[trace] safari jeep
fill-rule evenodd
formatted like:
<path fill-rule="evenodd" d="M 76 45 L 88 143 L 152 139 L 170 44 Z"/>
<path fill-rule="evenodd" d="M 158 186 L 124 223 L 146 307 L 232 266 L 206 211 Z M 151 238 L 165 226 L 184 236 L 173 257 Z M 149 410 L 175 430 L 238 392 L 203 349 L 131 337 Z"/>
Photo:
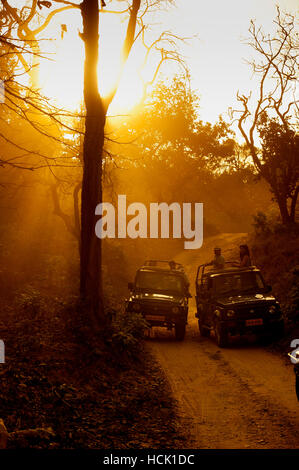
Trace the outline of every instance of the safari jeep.
<path fill-rule="evenodd" d="M 126 310 L 129 315 L 132 312 L 139 312 L 143 315 L 150 327 L 154 326 L 165 327 L 170 330 L 174 327 L 176 340 L 184 340 L 188 314 L 188 300 L 190 296 L 186 277 L 180 265 L 177 265 L 177 269 L 171 269 L 169 265 L 168 261 L 149 261 L 137 271 L 134 283 L 129 283 L 130 296 L 126 303 Z"/>
<path fill-rule="evenodd" d="M 198 266 L 196 281 L 196 304 L 199 329 L 202 336 L 209 336 L 213 330 L 219 347 L 228 346 L 229 336 L 242 335 L 253 333 L 261 336 L 277 338 L 283 335 L 284 323 L 280 307 L 274 296 L 270 294 L 271 286 L 266 285 L 259 269 L 255 267 L 241 268 L 229 267 L 223 270 L 207 269 L 205 265 Z"/>

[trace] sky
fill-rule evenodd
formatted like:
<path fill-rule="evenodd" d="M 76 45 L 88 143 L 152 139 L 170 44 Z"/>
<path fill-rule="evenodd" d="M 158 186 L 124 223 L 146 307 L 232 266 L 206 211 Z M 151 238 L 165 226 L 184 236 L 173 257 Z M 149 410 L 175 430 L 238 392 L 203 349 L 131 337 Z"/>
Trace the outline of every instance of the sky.
<path fill-rule="evenodd" d="M 298 7 L 298 0 L 284 0 L 280 1 L 266 0 L 176 0 L 176 7 L 169 14 L 169 20 L 178 34 L 191 36 L 197 32 L 198 40 L 189 42 L 189 46 L 184 47 L 184 54 L 190 69 L 193 87 L 197 90 L 201 98 L 201 115 L 204 120 L 214 122 L 218 115 L 227 112 L 228 107 L 232 106 L 236 101 L 235 97 L 238 90 L 246 92 L 252 88 L 254 84 L 250 69 L 244 59 L 250 57 L 252 53 L 250 48 L 241 41 L 247 37 L 250 20 L 255 19 L 257 24 L 263 26 L 265 31 L 273 31 L 273 22 L 276 12 L 276 3 L 283 10 L 294 13 Z"/>
<path fill-rule="evenodd" d="M 226 120 L 228 107 L 236 107 L 236 91 L 247 92 L 254 88 L 254 78 L 248 65 L 244 59 L 250 57 L 252 53 L 250 48 L 241 41 L 247 37 L 250 20 L 253 19 L 268 32 L 273 31 L 273 22 L 276 12 L 276 3 L 284 10 L 293 13 L 298 11 L 298 0 L 176 0 L 175 5 L 166 11 L 159 12 L 147 19 L 152 25 L 149 39 L 155 39 L 162 30 L 169 30 L 181 37 L 190 37 L 186 44 L 181 44 L 180 49 L 190 70 L 192 86 L 200 97 L 200 116 L 202 120 L 214 123 L 221 113 Z M 43 64 L 41 71 L 42 86 L 46 94 L 57 97 L 57 102 L 70 107 L 82 97 L 83 69 L 84 51 L 82 42 L 77 33 L 82 29 L 80 14 L 77 9 L 63 14 L 56 18 L 47 31 L 47 37 L 57 38 L 51 44 L 53 52 L 57 52 L 52 61 L 48 61 Z M 119 15 L 107 15 L 101 15 L 100 29 L 102 40 L 100 54 L 100 67 L 101 89 L 104 93 L 108 91 L 117 72 L 121 41 L 125 34 L 126 21 L 120 22 Z M 119 92 L 110 110 L 112 114 L 127 111 L 130 103 L 135 103 L 141 95 L 142 87 L 136 72 L 142 61 L 144 49 L 136 43 L 129 59 Z M 167 63 L 162 70 L 163 76 L 168 77 L 178 69 Z M 155 64 L 153 60 L 145 70 L 145 77 L 150 79 Z M 67 32 L 61 41 L 61 23 L 67 24 Z"/>

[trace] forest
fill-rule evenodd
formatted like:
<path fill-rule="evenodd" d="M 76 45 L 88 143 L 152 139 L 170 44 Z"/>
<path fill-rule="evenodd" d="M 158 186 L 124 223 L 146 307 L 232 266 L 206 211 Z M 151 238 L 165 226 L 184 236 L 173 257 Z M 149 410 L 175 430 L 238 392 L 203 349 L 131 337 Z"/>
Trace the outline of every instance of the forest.
<path fill-rule="evenodd" d="M 252 263 L 259 268 L 281 306 L 286 331 L 280 340 L 261 347 L 260 364 L 269 356 L 269 364 L 282 369 L 281 378 L 293 386 L 295 378 L 289 364 L 286 373 L 279 355 L 288 355 L 291 340 L 299 336 L 299 276 L 298 231 L 299 153 L 297 84 L 298 78 L 298 19 L 289 0 L 288 9 L 271 3 L 271 20 L 265 26 L 253 17 L 246 17 L 244 64 L 249 81 L 232 90 L 234 99 L 209 121 L 204 117 L 204 90 L 197 89 L 196 74 L 209 77 L 209 68 L 194 71 L 187 58 L 200 55 L 201 28 L 198 39 L 175 29 L 171 11 L 183 7 L 181 0 L 50 0 L 0 0 L 0 224 L 0 338 L 5 346 L 5 360 L 0 363 L 0 448 L 69 449 L 155 448 L 172 449 L 260 447 L 299 447 L 298 437 L 289 438 L 299 421 L 298 406 L 287 434 L 263 444 L 246 434 L 241 442 L 233 434 L 238 424 L 231 423 L 232 439 L 223 442 L 216 432 L 205 442 L 205 429 L 195 432 L 182 411 L 181 397 L 185 393 L 173 378 L 181 373 L 164 358 L 191 357 L 191 348 L 207 344 L 194 327 L 196 266 L 211 260 L 215 246 L 220 246 L 226 259 L 236 261 L 240 242 L 249 246 Z M 168 331 L 152 336 L 144 317 L 136 311 L 129 316 L 125 309 L 129 283 L 144 262 L 151 259 L 176 260 L 183 264 L 190 280 L 189 323 L 184 343 L 176 344 Z M 148 209 L 147 219 L 149 228 L 149 208 L 159 203 L 203 206 L 203 244 L 185 249 L 186 236 L 149 236 L 142 226 L 129 237 L 114 212 L 114 236 L 99 237 L 99 204 L 116 208 L 121 194 L 129 207 L 139 204 Z M 247 367 L 259 350 L 240 346 Z M 184 18 L 200 13 L 193 0 L 184 12 Z M 263 417 L 270 435 L 277 436 L 278 416 L 273 425 Z M 196 229 L 199 225 L 195 212 L 190 223 Z M 282 423 L 286 408 L 279 402 Z M 236 375 L 224 385 L 232 388 Z M 225 407 L 225 394 L 218 407 Z M 228 71 L 218 70 L 218 79 Z M 239 353 L 234 346 L 227 354 Z M 213 349 L 207 359 L 219 353 Z M 186 342 L 190 351 L 182 352 Z"/>

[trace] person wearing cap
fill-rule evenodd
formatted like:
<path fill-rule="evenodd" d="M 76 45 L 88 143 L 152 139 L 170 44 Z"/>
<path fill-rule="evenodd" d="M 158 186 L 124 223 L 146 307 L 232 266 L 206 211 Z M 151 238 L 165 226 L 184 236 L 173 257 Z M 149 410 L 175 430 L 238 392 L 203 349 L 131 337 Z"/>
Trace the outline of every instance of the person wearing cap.
<path fill-rule="evenodd" d="M 212 266 L 216 269 L 224 269 L 225 264 L 225 260 L 221 253 L 221 248 L 217 247 L 215 247 L 214 250 L 214 258 L 211 262 L 206 264 L 206 266 Z"/>

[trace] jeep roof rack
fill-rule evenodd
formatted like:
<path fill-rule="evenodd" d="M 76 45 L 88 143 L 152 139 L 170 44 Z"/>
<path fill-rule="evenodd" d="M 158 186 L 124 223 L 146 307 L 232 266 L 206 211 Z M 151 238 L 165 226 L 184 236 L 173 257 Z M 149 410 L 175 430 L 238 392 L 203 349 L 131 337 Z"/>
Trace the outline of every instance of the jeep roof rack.
<path fill-rule="evenodd" d="M 169 269 L 170 271 L 170 264 L 172 260 L 159 260 L 155 259 L 153 260 L 146 260 L 143 265 L 143 267 L 151 267 L 163 269 Z M 184 271 L 183 266 L 181 263 L 174 262 L 175 264 L 175 270 L 182 271 Z"/>
<path fill-rule="evenodd" d="M 212 267 L 214 266 L 209 266 L 209 271 L 205 272 L 205 267 L 207 267 L 206 264 L 202 264 L 198 266 L 196 278 L 196 285 L 198 285 L 199 279 L 199 277 L 202 281 L 203 277 L 221 274 L 241 272 L 247 270 L 254 270 L 259 269 L 255 266 L 250 266 L 242 268 L 234 266 L 229 266 L 225 267 L 222 269 L 216 269 Z M 228 261 L 224 263 L 228 265 L 231 264 L 233 263 Z M 200 270 L 202 267 L 201 275 L 199 276 Z"/>

